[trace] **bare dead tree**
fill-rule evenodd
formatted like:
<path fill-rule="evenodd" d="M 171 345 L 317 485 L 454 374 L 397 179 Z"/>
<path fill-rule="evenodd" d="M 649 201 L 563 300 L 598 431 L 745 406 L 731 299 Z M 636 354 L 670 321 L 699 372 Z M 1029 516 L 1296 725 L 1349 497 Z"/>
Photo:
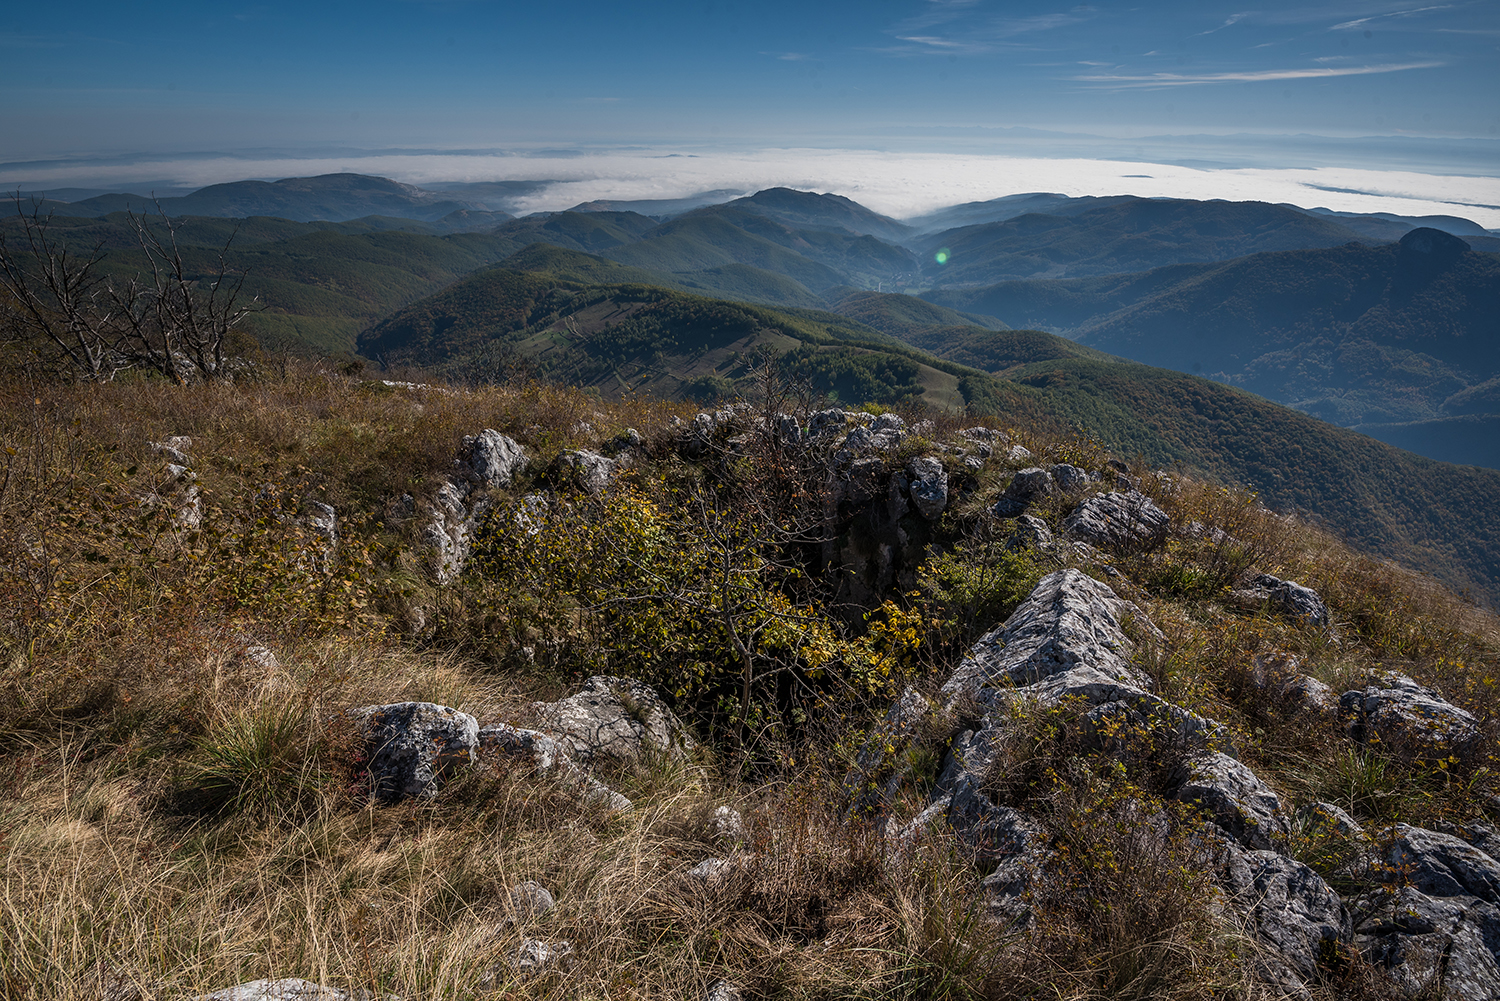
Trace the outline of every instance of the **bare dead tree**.
<path fill-rule="evenodd" d="M 237 225 L 218 252 L 214 271 L 202 277 L 187 266 L 177 240 L 177 226 L 157 203 L 157 214 L 166 233 L 164 239 L 144 215 L 127 214 L 146 259 L 149 277 L 144 273 L 108 290 L 116 312 L 128 330 L 127 342 L 142 363 L 181 384 L 195 379 L 214 380 L 230 376 L 226 366 L 226 343 L 231 332 L 249 315 L 261 308 L 258 302 L 243 303 L 240 298 L 246 273 L 230 269 L 226 256 L 239 230 Z"/>
<path fill-rule="evenodd" d="M 63 241 L 55 239 L 50 232 L 51 213 L 42 214 L 40 204 L 34 201 L 28 213 L 18 192 L 12 197 L 23 239 L 19 248 L 8 243 L 4 229 L 0 229 L 0 284 L 7 295 L 0 308 L 5 315 L 6 338 L 26 342 L 40 341 L 48 345 L 77 376 L 94 381 L 106 381 L 131 364 L 121 345 L 123 334 L 114 311 L 113 298 L 96 268 L 106 255 L 102 243 L 96 243 L 85 257 L 71 252 Z"/>
<path fill-rule="evenodd" d="M 129 212 L 129 219 L 146 267 L 127 279 L 112 280 L 98 273 L 106 254 L 101 241 L 87 257 L 80 257 L 50 232 L 51 213 L 43 214 L 35 201 L 28 213 L 18 193 L 12 197 L 26 243 L 17 249 L 7 245 L 0 230 L 0 281 L 9 298 L 7 324 L 12 338 L 46 344 L 77 377 L 105 382 L 125 368 L 150 369 L 178 383 L 224 379 L 233 376 L 227 354 L 231 333 L 261 304 L 242 298 L 245 272 L 230 268 L 227 255 L 238 231 L 238 226 L 218 251 L 215 264 L 203 274 L 191 266 L 178 244 L 176 224 L 157 203 L 158 223 Z"/>

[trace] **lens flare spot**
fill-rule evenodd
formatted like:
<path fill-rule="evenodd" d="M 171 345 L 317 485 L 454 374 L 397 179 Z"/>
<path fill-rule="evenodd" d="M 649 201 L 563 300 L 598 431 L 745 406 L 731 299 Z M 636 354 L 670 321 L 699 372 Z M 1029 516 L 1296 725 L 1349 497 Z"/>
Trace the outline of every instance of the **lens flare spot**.
<path fill-rule="evenodd" d="M 950 260 L 950 251 L 946 248 L 942 248 L 935 253 L 934 258 L 937 264 L 944 265 Z"/>

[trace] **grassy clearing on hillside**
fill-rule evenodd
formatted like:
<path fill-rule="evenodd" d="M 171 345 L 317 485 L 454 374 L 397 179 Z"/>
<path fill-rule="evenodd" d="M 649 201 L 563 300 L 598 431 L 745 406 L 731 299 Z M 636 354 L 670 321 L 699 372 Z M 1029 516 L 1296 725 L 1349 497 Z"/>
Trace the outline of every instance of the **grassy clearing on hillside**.
<path fill-rule="evenodd" d="M 720 976 L 737 980 L 752 998 L 1264 998 L 1244 938 L 1217 915 L 1189 814 L 1141 823 L 1158 805 L 1149 782 L 1067 744 L 1046 713 L 1025 717 L 1003 789 L 1045 823 L 1060 853 L 1036 884 L 1034 934 L 991 919 L 977 888 L 987 872 L 939 832 L 894 855 L 870 825 L 843 817 L 840 783 L 872 720 L 908 680 L 926 691 L 1055 564 L 1006 555 L 985 509 L 1006 478 L 993 462 L 947 513 L 915 592 L 850 623 L 796 562 L 797 512 L 821 511 L 817 469 L 755 453 L 719 467 L 683 463 L 667 445 L 680 405 L 528 385 L 464 392 L 393 387 L 291 365 L 283 379 L 183 389 L 142 380 L 101 386 L 0 385 L 0 776 L 0 994 L 8 998 L 182 998 L 256 978 L 292 976 L 393 997 L 698 998 Z M 1132 471 L 1180 526 L 1163 549 L 1118 560 L 1109 583 L 1161 626 L 1167 642 L 1139 653 L 1163 695 L 1229 725 L 1245 759 L 1295 805 L 1323 797 L 1372 822 L 1471 819 L 1495 791 L 1494 762 L 1405 762 L 1314 727 L 1255 684 L 1256 658 L 1292 656 L 1337 689 L 1371 667 L 1396 668 L 1437 687 L 1494 731 L 1500 712 L 1495 621 L 1439 589 L 1259 507 L 1248 494 Z M 705 747 L 686 765 L 657 761 L 603 775 L 636 806 L 612 815 L 504 760 L 452 781 L 433 802 L 374 808 L 357 784 L 348 707 L 408 699 L 441 702 L 489 722 L 533 723 L 529 702 L 566 694 L 580 675 L 601 669 L 649 675 L 695 727 Z M 632 426 L 650 442 L 647 456 L 603 505 L 564 492 L 553 511 L 555 552 L 506 536 L 461 587 L 436 589 L 401 497 L 430 498 L 465 435 L 487 426 L 518 438 L 544 467 L 564 448 L 593 446 Z M 1334 613 L 1338 638 L 1225 602 L 1226 590 L 1245 573 L 1272 572 L 1318 588 Z M 504 960 L 526 937 L 572 943 L 575 962 L 527 980 Z M 1039 459 L 1100 468 L 1107 457 L 1096 441 L 1017 431 Z M 1321 989 L 1326 999 L 1387 996 L 1357 958 L 1343 957 Z M 727 628 L 762 637 L 754 665 L 796 685 L 757 681 L 747 700 Z M 542 918 L 511 920 L 510 889 L 529 879 L 551 888 L 559 907 Z M 173 476 L 148 443 L 188 436 L 193 480 Z M 746 814 L 747 837 L 736 847 L 712 833 L 711 810 L 727 803 Z M 1331 876 L 1347 853 L 1370 849 L 1309 837 L 1303 854 Z M 309 517 L 313 500 L 339 510 L 340 551 L 331 557 Z M 998 419 L 937 417 L 928 440 Z M 542 477 L 531 471 L 496 502 L 502 514 Z M 715 856 L 737 864 L 706 881 L 688 873 Z M 735 516 L 753 510 L 786 515 L 730 532 Z M 193 487 L 203 502 L 198 525 L 180 517 Z M 713 606 L 715 580 L 750 597 Z M 792 619 L 803 624 L 796 643 L 767 625 Z M 739 559 L 716 579 L 704 553 Z M 1052 501 L 1038 511 L 1057 529 L 1067 506 Z M 703 517 L 710 496 L 729 499 L 719 521 Z M 1186 529 L 1192 520 L 1228 533 L 1228 542 Z M 414 628 L 411 609 L 428 602 L 428 629 Z M 731 626 L 717 627 L 693 607 L 724 612 Z M 697 687 L 663 683 L 692 667 Z"/>

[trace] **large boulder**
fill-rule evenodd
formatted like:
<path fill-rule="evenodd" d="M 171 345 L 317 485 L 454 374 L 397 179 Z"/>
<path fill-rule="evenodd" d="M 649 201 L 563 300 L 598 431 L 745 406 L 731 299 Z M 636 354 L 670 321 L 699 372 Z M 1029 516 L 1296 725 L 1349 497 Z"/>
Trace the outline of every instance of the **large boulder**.
<path fill-rule="evenodd" d="M 1089 474 L 1081 468 L 1070 464 L 1055 464 L 1047 469 L 1057 489 L 1066 494 L 1077 494 L 1088 488 L 1091 482 Z"/>
<path fill-rule="evenodd" d="M 1284 990 L 1293 994 L 1304 993 L 1308 982 L 1317 978 L 1319 962 L 1353 939 L 1353 921 L 1339 896 L 1308 866 L 1269 850 L 1245 851 L 1232 844 L 1226 845 L 1217 875 L 1227 897 L 1227 904 L 1240 915 L 1244 926 L 1261 948 L 1257 966 Z"/>
<path fill-rule="evenodd" d="M 1421 685 L 1406 675 L 1389 672 L 1371 678 L 1365 689 L 1346 692 L 1340 697 L 1339 707 L 1346 720 L 1350 736 L 1359 741 L 1378 744 L 1388 751 L 1407 758 L 1445 756 L 1451 753 L 1465 753 L 1478 741 L 1480 734 L 1478 722 L 1470 713 L 1444 700 L 1435 690 Z"/>
<path fill-rule="evenodd" d="M 1051 702 L 1068 695 L 1084 695 L 1095 704 L 1141 694 L 1149 687 L 1149 679 L 1129 663 L 1135 646 L 1122 630 L 1127 618 L 1155 630 L 1134 605 L 1121 599 L 1107 586 L 1072 568 L 1044 576 L 1032 593 L 1003 625 L 980 638 L 940 690 L 950 703 L 965 696 L 987 702 L 1006 689 L 1035 685 L 1032 695 Z"/>
<path fill-rule="evenodd" d="M 1104 549 L 1122 551 L 1156 548 L 1165 541 L 1171 517 L 1144 494 L 1132 489 L 1095 495 L 1082 501 L 1064 521 L 1063 530 L 1070 537 Z"/>
<path fill-rule="evenodd" d="M 487 489 L 509 486 L 516 474 L 524 470 L 528 460 L 524 448 L 518 442 L 492 429 L 484 429 L 476 435 L 464 437 L 460 448 L 458 465 L 462 474 L 469 483 Z"/>
<path fill-rule="evenodd" d="M 601 757 L 637 762 L 648 753 L 659 753 L 680 759 L 695 745 L 684 726 L 652 688 L 635 679 L 601 676 L 587 678 L 579 693 L 554 703 L 534 703 L 532 707 L 545 730 L 555 735 L 575 760 L 586 764 Z"/>
<path fill-rule="evenodd" d="M 931 457 L 920 457 L 912 460 L 909 465 L 910 480 L 908 487 L 913 506 L 922 517 L 928 520 L 936 519 L 948 504 L 948 474 L 939 460 Z"/>
<path fill-rule="evenodd" d="M 1015 474 L 1005 490 L 991 507 L 991 513 L 998 517 L 1008 518 L 1020 516 L 1031 504 L 1056 492 L 1057 488 L 1050 473 L 1038 467 L 1029 467 L 1020 470 Z"/>
<path fill-rule="evenodd" d="M 1392 890 L 1382 889 L 1354 901 L 1353 909 L 1359 915 L 1354 942 L 1366 959 L 1386 972 L 1407 997 L 1429 997 L 1447 1001 L 1493 1001 L 1500 993 L 1500 908 L 1472 897 L 1432 897 L 1411 886 L 1401 886 Z"/>
<path fill-rule="evenodd" d="M 1439 897 L 1472 896 L 1493 905 L 1500 905 L 1500 863 L 1476 846 L 1454 835 L 1398 824 L 1393 830 L 1386 861 L 1401 871 L 1412 886 L 1428 896 Z"/>
<path fill-rule="evenodd" d="M 478 743 L 479 727 L 474 717 L 449 707 L 425 702 L 403 702 L 362 707 L 348 712 L 363 732 L 370 791 L 379 801 L 390 803 L 409 797 L 428 799 L 435 797 L 442 782 L 456 767 L 473 764 Z"/>
<path fill-rule="evenodd" d="M 1216 824 L 1237 841 L 1251 849 L 1267 850 L 1278 844 L 1284 844 L 1289 831 L 1276 792 L 1261 781 L 1249 767 L 1221 751 L 1190 758 L 1182 768 L 1174 798 L 1199 806 Z"/>

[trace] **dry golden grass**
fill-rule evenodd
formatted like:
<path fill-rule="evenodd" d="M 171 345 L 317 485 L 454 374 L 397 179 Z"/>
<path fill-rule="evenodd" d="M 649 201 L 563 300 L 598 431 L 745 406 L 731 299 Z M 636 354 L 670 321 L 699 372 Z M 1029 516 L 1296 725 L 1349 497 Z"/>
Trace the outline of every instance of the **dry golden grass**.
<path fill-rule="evenodd" d="M 1023 934 L 988 916 L 978 885 L 986 871 L 940 835 L 897 853 L 868 824 L 844 820 L 837 786 L 879 700 L 827 700 L 779 737 L 748 784 L 711 732 L 695 761 L 616 770 L 605 775 L 636 807 L 608 815 L 517 763 L 497 762 L 451 781 L 435 802 L 373 808 L 353 780 L 354 739 L 341 713 L 352 706 L 409 699 L 446 703 L 488 721 L 529 722 L 528 702 L 562 695 L 593 652 L 521 658 L 461 596 L 438 596 L 446 627 L 421 643 L 402 631 L 399 588 L 437 594 L 412 546 L 417 526 L 387 518 L 393 498 L 432 491 L 465 434 L 490 426 L 520 439 L 545 462 L 563 448 L 595 446 L 629 425 L 658 443 L 685 408 L 642 399 L 606 405 L 575 390 L 520 385 L 472 391 L 390 388 L 295 365 L 255 383 L 182 389 L 142 380 L 106 386 L 0 384 L 0 856 L 0 996 L 8 998 L 183 998 L 261 977 L 297 977 L 391 997 L 698 998 L 721 976 L 764 998 L 1265 998 L 1243 939 L 1218 911 L 1182 817 L 1159 828 L 1137 823 L 1151 792 L 1087 767 L 1013 794 L 1046 823 L 1057 854 L 1032 894 L 1038 926 Z M 1141 654 L 1165 696 L 1230 725 L 1247 761 L 1294 801 L 1342 796 L 1366 815 L 1423 822 L 1469 814 L 1494 785 L 1474 768 L 1440 778 L 1377 758 L 1350 759 L 1338 735 L 1312 727 L 1249 683 L 1257 655 L 1290 653 L 1335 688 L 1373 667 L 1399 667 L 1495 724 L 1496 622 L 1427 582 L 1352 553 L 1325 535 L 1266 512 L 1242 495 L 1184 481 L 1174 488 L 1133 471 L 1177 520 L 1223 528 L 1233 545 L 1179 533 L 1165 550 L 1118 561 L 1112 583 L 1160 625 L 1167 640 Z M 1318 588 L 1334 611 L 1339 638 L 1226 605 L 1222 596 L 1242 572 L 1272 572 Z M 188 435 L 207 516 L 195 532 L 172 521 L 180 497 L 147 442 Z M 299 514 L 308 499 L 332 503 L 344 518 L 341 561 L 329 569 Z M 1042 461 L 1103 462 L 1088 438 L 1010 429 Z M 572 943 L 572 961 L 531 977 L 505 961 L 525 938 Z M 906 669 L 937 680 L 962 651 L 938 630 L 921 640 Z M 531 879 L 551 889 L 559 905 L 544 917 L 510 920 L 509 889 Z M 1375 976 L 1354 963 L 1325 987 L 1324 997 L 1381 997 Z M 743 810 L 750 834 L 738 848 L 715 840 L 708 817 L 720 803 Z M 952 521 L 962 532 L 1001 483 L 992 469 Z M 932 734 L 924 782 L 940 768 L 944 734 Z M 708 881 L 688 873 L 710 857 L 733 863 Z M 972 422 L 938 416 L 935 437 Z M 260 643 L 274 651 L 275 665 L 248 652 Z"/>

